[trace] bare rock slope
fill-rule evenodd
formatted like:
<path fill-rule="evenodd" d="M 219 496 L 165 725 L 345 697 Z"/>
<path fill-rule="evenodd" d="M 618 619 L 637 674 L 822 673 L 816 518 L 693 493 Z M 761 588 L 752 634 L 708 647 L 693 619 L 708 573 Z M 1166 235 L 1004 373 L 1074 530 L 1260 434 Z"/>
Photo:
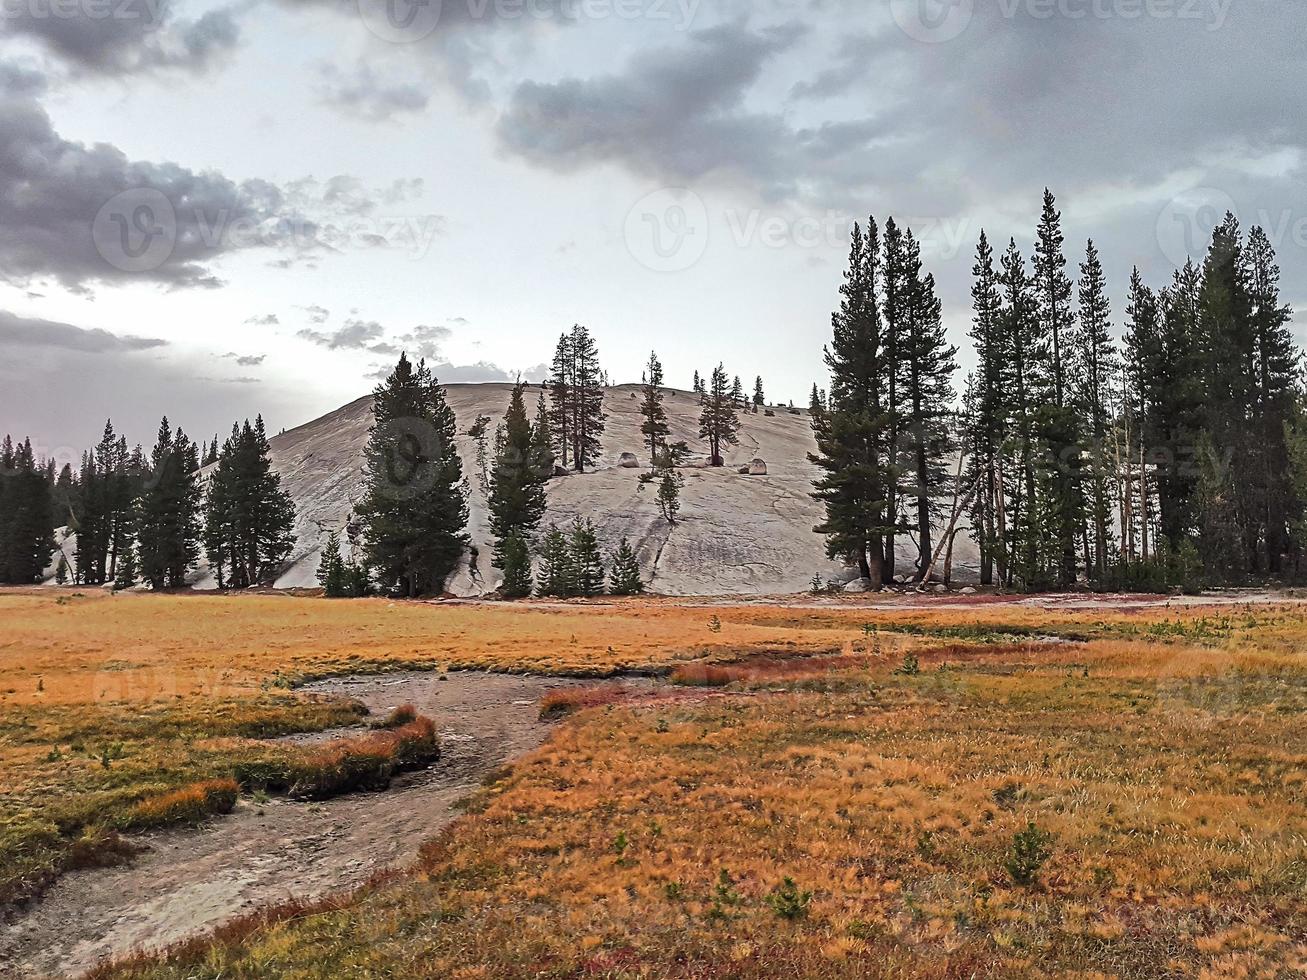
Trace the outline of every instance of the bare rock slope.
<path fill-rule="evenodd" d="M 773 407 L 773 415 L 741 415 L 740 444 L 729 451 L 724 468 L 706 468 L 704 455 L 694 457 L 683 471 L 686 479 L 679 522 L 673 528 L 661 517 L 651 488 L 640 489 L 640 470 L 620 466 L 622 453 L 633 453 L 643 461 L 638 385 L 607 389 L 603 461 L 595 471 L 550 480 L 548 523 L 568 524 L 577 516 L 592 519 L 607 552 L 626 536 L 637 550 L 650 590 L 669 595 L 781 594 L 807 591 L 815 575 L 842 583 L 855 576 L 847 569 L 825 558 L 823 539 L 811 529 L 822 520 L 822 507 L 809 496 L 816 469 L 806 458 L 815 448 L 807 413 Z M 365 397 L 321 418 L 271 439 L 273 460 L 298 508 L 297 543 L 290 566 L 277 585 L 288 588 L 314 585 L 323 540 L 330 530 L 346 531 L 361 482 L 363 450 L 372 421 L 370 397 Z M 511 385 L 449 385 L 447 397 L 458 418 L 459 447 L 471 488 L 471 535 L 480 552 L 479 581 L 464 567 L 449 586 L 455 594 L 473 596 L 494 590 L 500 581 L 490 562 L 492 543 L 486 518 L 486 500 L 477 486 L 474 441 L 465 434 L 480 414 L 492 418 L 492 434 L 508 403 Z M 704 449 L 698 437 L 698 397 L 692 393 L 668 391 L 665 402 L 674 441 L 685 440 L 696 453 Z M 975 546 L 959 534 L 954 571 L 975 567 Z M 765 475 L 740 474 L 755 460 L 765 461 Z M 533 413 L 539 387 L 528 390 L 528 409 Z"/>

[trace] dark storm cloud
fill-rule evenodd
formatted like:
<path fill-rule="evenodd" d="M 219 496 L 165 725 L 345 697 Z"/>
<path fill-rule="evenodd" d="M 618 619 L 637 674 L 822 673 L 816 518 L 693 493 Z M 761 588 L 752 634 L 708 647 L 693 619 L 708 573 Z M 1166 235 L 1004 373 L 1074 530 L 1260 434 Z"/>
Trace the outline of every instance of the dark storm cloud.
<path fill-rule="evenodd" d="M 20 317 L 6 311 L 0 311 L 0 350 L 11 350 L 18 347 L 33 348 L 46 348 L 87 353 L 101 353 L 141 351 L 165 346 L 168 342 L 163 339 L 116 335 L 102 329 L 87 329 L 60 322 Z"/>
<path fill-rule="evenodd" d="M 0 268 L 12 282 L 51 277 L 76 290 L 96 281 L 148 280 L 173 286 L 209 286 L 219 284 L 207 263 L 238 244 L 229 233 L 236 229 L 256 229 L 280 214 L 280 192 L 267 182 L 249 181 L 239 185 L 215 172 L 198 173 L 174 164 L 133 161 L 109 144 L 88 145 L 63 139 L 53 128 L 48 115 L 34 99 L 9 96 L 0 103 Z"/>
<path fill-rule="evenodd" d="M 175 164 L 133 161 L 111 144 L 82 144 L 61 138 L 35 94 L 41 81 L 32 71 L 0 63 L 0 82 L 5 96 L 0 102 L 0 276 L 23 286 L 32 280 L 53 279 L 76 291 L 98 283 L 148 281 L 176 288 L 221 286 L 212 264 L 226 254 L 245 249 L 272 249 L 286 263 L 358 249 L 403 249 L 421 255 L 443 228 L 444 219 L 437 215 L 388 216 L 379 209 L 421 193 L 421 182 L 399 180 L 373 193 L 354 177 L 339 175 L 320 182 L 309 177 L 282 187 L 258 178 L 237 183 L 214 171 L 197 172 Z"/>
<path fill-rule="evenodd" d="M 108 75 L 125 75 L 156 70 L 176 69 L 198 73 L 213 67 L 239 44 L 240 33 L 233 8 L 212 10 L 193 20 L 174 16 L 173 5 L 163 0 L 86 0 L 82 3 L 60 3 L 55 0 L 30 0 L 7 4 L 0 25 L 0 35 L 34 39 L 76 71 Z"/>
<path fill-rule="evenodd" d="M 330 64 L 322 67 L 323 82 L 319 90 L 323 102 L 348 114 L 369 122 L 385 122 L 405 114 L 421 112 L 427 108 L 431 96 L 417 84 L 405 82 L 391 82 L 380 77 L 364 62 L 348 75 Z"/>
<path fill-rule="evenodd" d="M 720 169 L 740 170 L 764 182 L 788 182 L 796 176 L 787 160 L 791 133 L 780 115 L 750 112 L 742 106 L 745 94 L 756 83 L 768 61 L 792 47 L 805 32 L 793 25 L 752 31 L 739 25 L 724 25 L 692 33 L 684 46 L 656 49 L 635 54 L 622 74 L 548 83 L 525 82 L 518 87 L 497 128 L 502 145 L 536 164 L 567 171 L 601 162 L 620 162 L 637 173 L 687 181 Z"/>

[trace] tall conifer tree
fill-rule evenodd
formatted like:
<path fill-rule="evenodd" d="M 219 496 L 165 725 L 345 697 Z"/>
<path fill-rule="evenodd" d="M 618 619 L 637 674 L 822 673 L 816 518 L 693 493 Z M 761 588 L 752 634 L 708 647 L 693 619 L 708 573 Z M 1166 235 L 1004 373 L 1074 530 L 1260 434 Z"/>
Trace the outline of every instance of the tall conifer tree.
<path fill-rule="evenodd" d="M 467 489 L 456 445 L 457 421 L 446 400 L 445 391 L 423 361 L 415 369 L 403 354 L 392 373 L 374 392 L 374 423 L 365 452 L 365 487 L 358 514 L 363 527 L 368 561 L 382 587 L 409 598 L 440 593 L 467 548 Z"/>

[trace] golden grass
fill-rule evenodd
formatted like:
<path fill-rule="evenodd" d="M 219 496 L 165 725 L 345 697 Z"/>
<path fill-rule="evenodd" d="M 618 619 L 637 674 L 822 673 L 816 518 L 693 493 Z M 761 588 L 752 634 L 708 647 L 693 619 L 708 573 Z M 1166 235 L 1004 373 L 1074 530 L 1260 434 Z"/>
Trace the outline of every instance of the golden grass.
<path fill-rule="evenodd" d="M 922 610 L 681 605 L 655 601 L 556 608 L 337 603 L 277 597 L 89 597 L 56 606 L 54 598 L 0 595 L 0 613 L 21 612 L 0 648 L 0 704 L 26 720 L 1 727 L 0 766 L 27 790 L 78 787 L 71 800 L 98 807 L 106 786 L 86 798 L 102 730 L 132 747 L 109 771 L 181 743 L 196 754 L 174 774 L 181 785 L 213 776 L 212 753 L 236 736 L 281 725 L 308 731 L 343 709 L 276 690 L 280 678 L 404 666 L 474 666 L 599 676 L 628 667 L 680 672 L 680 680 L 731 684 L 725 694 L 678 688 L 671 697 L 562 697 L 559 710 L 579 709 L 548 742 L 475 799 L 466 817 L 429 847 L 414 874 L 321 904 L 300 904 L 232 926 L 210 943 L 190 943 L 169 961 L 136 960 L 101 975 L 146 978 L 313 976 L 496 977 L 1274 977 L 1299 975 L 1307 962 L 1307 744 L 1307 610 L 1297 607 L 1071 610 L 998 605 Z M 1052 835 L 1051 855 L 1028 886 L 1012 880 L 1014 838 L 1031 824 Z M 114 695 L 86 695 L 111 649 L 114 669 L 133 678 Z M 89 750 L 51 765 L 42 760 L 55 736 L 89 741 Z M 808 891 L 812 899 L 792 918 L 778 914 Z M 170 670 L 185 682 L 149 683 Z"/>

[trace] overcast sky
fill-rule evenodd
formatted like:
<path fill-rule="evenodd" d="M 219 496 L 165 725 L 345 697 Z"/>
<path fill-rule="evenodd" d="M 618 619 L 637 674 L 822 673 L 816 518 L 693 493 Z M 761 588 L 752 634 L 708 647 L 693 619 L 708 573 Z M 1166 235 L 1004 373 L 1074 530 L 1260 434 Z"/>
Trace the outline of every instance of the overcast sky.
<path fill-rule="evenodd" d="M 560 332 L 576 321 L 592 328 L 613 381 L 637 381 L 650 346 L 656 346 L 676 387 L 720 361 L 747 380 L 761 373 L 771 398 L 801 401 L 817 379 L 853 220 L 893 215 L 922 238 L 954 341 L 965 346 L 973 249 L 982 226 L 997 244 L 1014 235 L 1028 254 L 1044 186 L 1059 196 L 1073 269 L 1091 236 L 1105 258 L 1118 332 L 1131 265 L 1160 287 L 1227 208 L 1267 230 L 1280 253 L 1285 300 L 1307 309 L 1307 4 L 1294 0 L 793 0 L 78 0 L 0 0 L 0 430 L 30 435 L 41 452 L 67 459 L 95 440 L 107 415 L 133 440 L 149 445 L 162 412 L 199 438 L 261 411 L 272 431 L 303 423 L 367 392 L 403 348 L 429 359 L 445 382 L 538 377 Z"/>

